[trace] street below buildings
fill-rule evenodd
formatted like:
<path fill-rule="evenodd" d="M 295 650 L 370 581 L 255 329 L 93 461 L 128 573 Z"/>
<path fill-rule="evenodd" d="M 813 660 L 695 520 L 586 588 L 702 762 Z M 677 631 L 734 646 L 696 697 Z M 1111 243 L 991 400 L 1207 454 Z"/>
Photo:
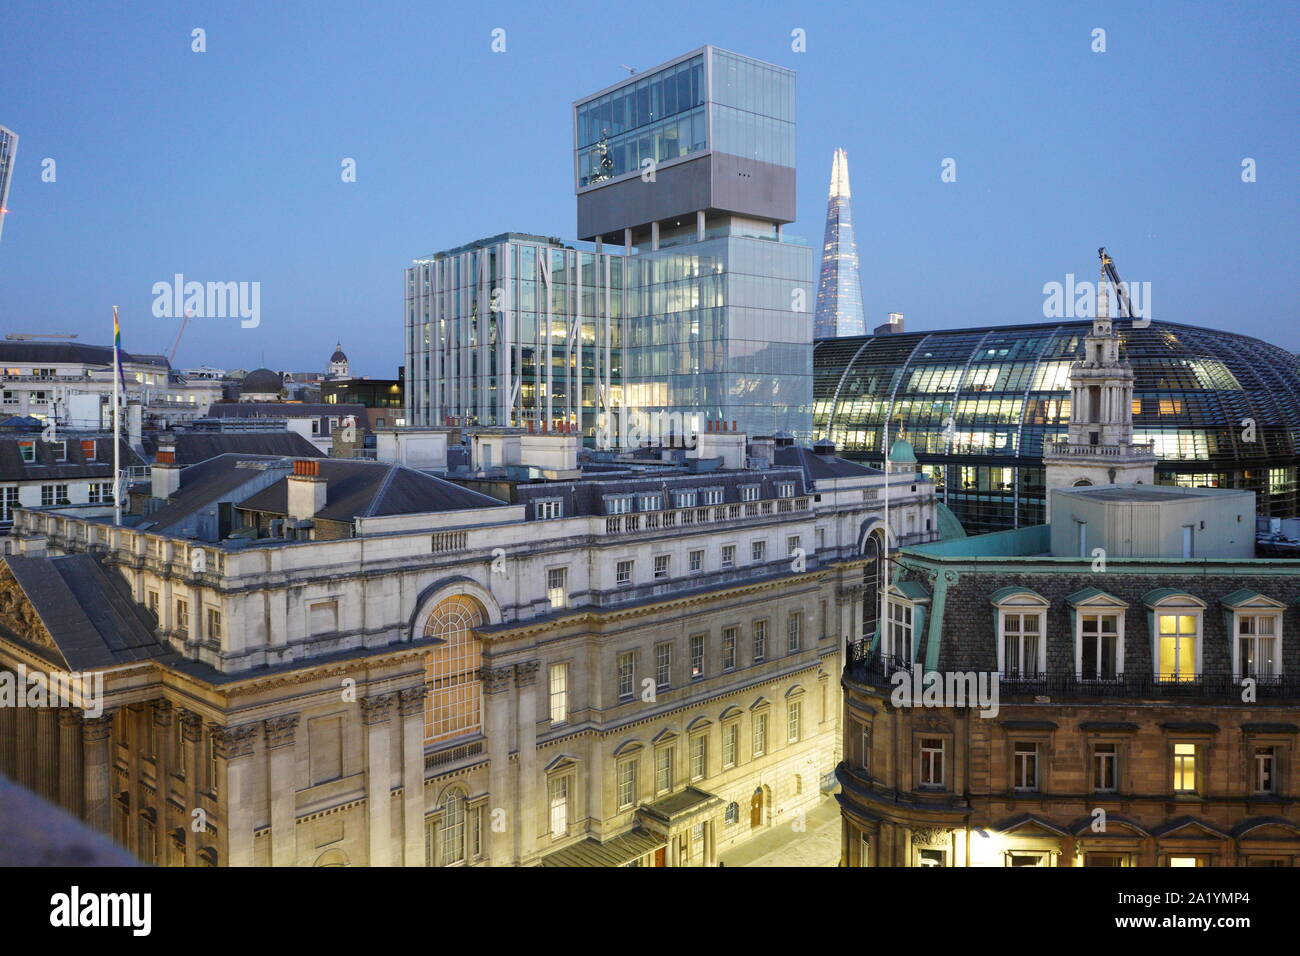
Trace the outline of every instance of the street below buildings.
<path fill-rule="evenodd" d="M 719 853 L 719 862 L 727 867 L 838 867 L 841 850 L 841 822 L 839 806 L 834 796 L 827 795 L 804 819 L 805 829 L 801 832 L 794 830 L 793 821 L 786 821 L 747 841 L 739 846 Z"/>

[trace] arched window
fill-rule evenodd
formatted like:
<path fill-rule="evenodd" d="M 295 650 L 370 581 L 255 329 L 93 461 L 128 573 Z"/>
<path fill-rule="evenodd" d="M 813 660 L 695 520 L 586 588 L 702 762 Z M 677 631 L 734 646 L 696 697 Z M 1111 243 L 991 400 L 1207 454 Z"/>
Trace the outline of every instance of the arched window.
<path fill-rule="evenodd" d="M 1073 487 L 1085 487 L 1092 486 L 1093 482 L 1087 479 L 1080 479 L 1073 482 Z"/>
<path fill-rule="evenodd" d="M 444 599 L 429 614 L 423 629 L 423 637 L 443 639 L 445 644 L 429 652 L 425 671 L 431 688 L 426 698 L 425 715 L 426 741 L 433 741 L 451 738 L 478 730 L 480 726 L 480 688 L 481 646 L 472 631 L 484 623 L 483 611 L 472 598 L 456 596 Z"/>
<path fill-rule="evenodd" d="M 873 532 L 868 536 L 863 552 L 867 559 L 863 570 L 862 635 L 863 639 L 869 641 L 876 630 L 880 611 L 880 596 L 886 580 L 886 563 L 882 558 L 882 539 L 879 532 Z"/>
<path fill-rule="evenodd" d="M 442 820 L 439 837 L 443 867 L 465 862 L 466 857 L 466 795 L 460 789 L 453 789 L 448 791 L 442 804 Z"/>

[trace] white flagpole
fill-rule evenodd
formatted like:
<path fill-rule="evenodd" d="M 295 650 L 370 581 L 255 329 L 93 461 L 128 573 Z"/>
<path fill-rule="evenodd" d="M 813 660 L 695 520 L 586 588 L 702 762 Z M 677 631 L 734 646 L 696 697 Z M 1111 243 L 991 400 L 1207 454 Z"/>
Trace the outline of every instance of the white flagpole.
<path fill-rule="evenodd" d="M 880 584 L 880 622 L 879 627 L 880 639 L 880 650 L 882 661 L 887 647 L 893 651 L 887 640 L 888 633 L 888 592 L 890 580 L 890 569 L 888 561 L 890 528 L 889 515 L 890 463 L 888 417 L 887 413 L 883 431 L 885 484 L 884 489 L 884 518 L 883 541 L 880 570 L 878 576 Z"/>
<path fill-rule="evenodd" d="M 119 336 L 118 307 L 113 305 L 114 319 L 114 358 L 113 381 L 113 477 L 114 525 L 121 525 L 121 481 L 120 458 L 120 418 L 119 411 L 121 371 L 118 341 Z"/>

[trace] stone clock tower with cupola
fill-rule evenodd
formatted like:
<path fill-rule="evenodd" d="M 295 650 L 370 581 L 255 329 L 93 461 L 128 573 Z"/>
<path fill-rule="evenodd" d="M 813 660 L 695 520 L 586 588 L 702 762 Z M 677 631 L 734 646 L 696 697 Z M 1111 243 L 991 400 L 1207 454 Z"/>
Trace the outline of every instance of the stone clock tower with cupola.
<path fill-rule="evenodd" d="M 1097 313 L 1091 332 L 1084 339 L 1084 357 L 1072 365 L 1070 375 L 1071 413 L 1066 440 L 1044 444 L 1044 457 L 1049 514 L 1052 489 L 1094 485 L 1123 485 L 1154 484 L 1156 458 L 1151 444 L 1134 444 L 1132 437 L 1132 402 L 1134 375 L 1131 365 L 1119 355 L 1119 340 L 1110 320 L 1107 278 L 1104 271 L 1098 288 Z"/>

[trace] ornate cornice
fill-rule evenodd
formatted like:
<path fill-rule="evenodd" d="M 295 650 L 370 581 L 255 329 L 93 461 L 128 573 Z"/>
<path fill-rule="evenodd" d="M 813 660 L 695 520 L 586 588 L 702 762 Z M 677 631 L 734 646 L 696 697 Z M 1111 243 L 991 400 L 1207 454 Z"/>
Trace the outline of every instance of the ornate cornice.
<path fill-rule="evenodd" d="M 536 660 L 524 662 L 514 665 L 516 685 L 520 687 L 526 687 L 534 685 L 540 665 L 540 661 Z"/>
<path fill-rule="evenodd" d="M 229 760 L 252 755 L 260 726 L 256 722 L 232 727 L 224 727 L 213 723 L 208 725 L 217 757 Z"/>
<path fill-rule="evenodd" d="M 267 749 L 271 750 L 293 745 L 296 738 L 296 729 L 300 720 L 300 715 L 295 713 L 266 719 L 263 723 Z"/>
<path fill-rule="evenodd" d="M 398 692 L 399 701 L 398 708 L 400 716 L 404 718 L 423 714 L 425 701 L 429 690 L 423 685 L 418 687 L 403 689 Z"/>
<path fill-rule="evenodd" d="M 362 713 L 362 720 L 364 725 L 372 725 L 390 720 L 396 709 L 398 695 L 394 691 L 362 698 L 360 702 Z"/>
<path fill-rule="evenodd" d="M 628 607 L 624 606 L 584 609 L 571 614 L 486 625 L 476 630 L 485 644 L 536 636 L 560 627 L 609 625 L 675 609 L 701 606 L 780 588 L 812 586 L 831 573 L 828 567 L 819 567 L 805 572 L 724 587 L 690 596 L 643 603 Z"/>

